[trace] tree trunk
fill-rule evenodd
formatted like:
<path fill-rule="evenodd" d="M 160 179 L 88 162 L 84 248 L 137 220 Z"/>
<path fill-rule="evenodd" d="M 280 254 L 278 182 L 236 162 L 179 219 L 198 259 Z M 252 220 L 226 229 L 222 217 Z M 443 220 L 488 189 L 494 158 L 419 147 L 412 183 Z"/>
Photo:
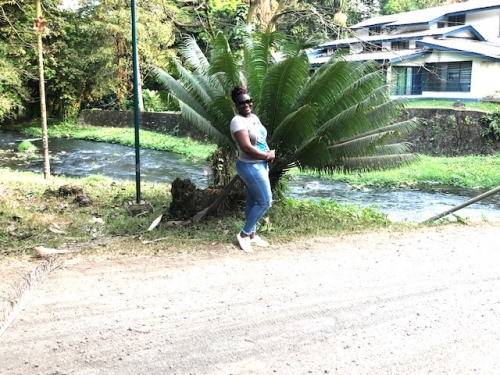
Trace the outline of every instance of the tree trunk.
<path fill-rule="evenodd" d="M 46 100 L 45 96 L 44 73 L 43 52 L 42 35 L 47 23 L 42 15 L 41 8 L 41 0 L 37 0 L 36 3 L 37 15 L 34 21 L 35 23 L 35 28 L 37 35 L 38 58 L 39 72 L 39 84 L 40 98 L 41 120 L 42 129 L 43 149 L 44 171 L 44 177 L 47 181 L 51 175 L 50 168 L 48 138 L 47 123 Z"/>

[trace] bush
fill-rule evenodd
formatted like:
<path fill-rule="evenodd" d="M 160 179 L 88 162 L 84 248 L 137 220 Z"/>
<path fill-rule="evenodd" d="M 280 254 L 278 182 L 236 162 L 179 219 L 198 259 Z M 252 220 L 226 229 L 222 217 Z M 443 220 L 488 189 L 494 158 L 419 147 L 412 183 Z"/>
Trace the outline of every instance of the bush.
<path fill-rule="evenodd" d="M 37 147 L 34 145 L 29 141 L 22 141 L 17 147 L 17 151 L 20 152 L 33 152 L 37 151 Z"/>

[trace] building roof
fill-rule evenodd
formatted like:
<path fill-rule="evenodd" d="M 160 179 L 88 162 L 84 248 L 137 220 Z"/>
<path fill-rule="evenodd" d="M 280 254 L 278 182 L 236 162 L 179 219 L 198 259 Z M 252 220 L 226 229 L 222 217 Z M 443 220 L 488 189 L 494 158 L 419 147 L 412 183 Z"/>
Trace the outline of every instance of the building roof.
<path fill-rule="evenodd" d="M 350 54 L 341 56 L 341 58 L 347 61 L 375 61 L 381 63 L 395 63 L 421 56 L 432 52 L 423 48 L 418 49 L 393 51 L 367 52 L 368 53 Z M 322 56 L 309 55 L 310 62 L 313 67 L 320 66 L 329 61 L 334 56 L 330 55 L 326 56 L 322 55 Z"/>
<path fill-rule="evenodd" d="M 462 25 L 458 26 L 455 26 L 430 30 L 423 30 L 416 32 L 411 32 L 399 34 L 397 33 L 385 34 L 381 34 L 363 37 L 340 39 L 326 42 L 318 46 L 317 49 L 326 48 L 333 48 L 346 47 L 352 44 L 359 43 L 390 42 L 408 40 L 419 40 L 429 36 L 440 38 L 451 36 L 464 32 L 470 32 L 471 39 L 472 38 L 484 41 L 485 39 L 474 27 L 467 25 Z"/>
<path fill-rule="evenodd" d="M 352 30 L 380 26 L 394 26 L 415 25 L 424 24 L 431 25 L 446 17 L 487 10 L 500 9 L 500 0 L 470 0 L 466 2 L 440 6 L 414 11 L 371 18 L 351 26 Z"/>
<path fill-rule="evenodd" d="M 500 45 L 492 43 L 463 39 L 455 39 L 451 38 L 445 39 L 425 38 L 417 42 L 417 46 L 429 49 L 438 50 L 455 53 L 468 56 L 475 58 L 479 58 L 491 61 L 500 62 Z"/>
<path fill-rule="evenodd" d="M 430 37 L 426 37 L 416 42 L 418 49 L 391 51 L 368 52 L 356 54 L 349 54 L 341 57 L 349 61 L 365 61 L 372 60 L 381 63 L 395 63 L 411 59 L 431 53 L 433 51 L 443 51 L 491 61 L 500 62 L 500 45 L 492 43 L 473 40 L 449 38 L 445 39 L 437 39 Z M 311 65 L 316 66 L 322 65 L 331 59 L 331 55 L 318 54 L 316 49 L 308 54 Z"/>

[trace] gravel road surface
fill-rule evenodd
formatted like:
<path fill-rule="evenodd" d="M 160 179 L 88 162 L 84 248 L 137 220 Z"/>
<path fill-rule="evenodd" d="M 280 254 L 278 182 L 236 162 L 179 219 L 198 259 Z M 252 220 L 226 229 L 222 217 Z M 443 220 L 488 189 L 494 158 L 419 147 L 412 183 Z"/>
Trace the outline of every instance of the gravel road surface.
<path fill-rule="evenodd" d="M 107 259 L 88 259 L 78 256 L 66 259 L 60 267 L 51 272 L 31 296 L 25 308 L 0 338 L 0 375 L 55 374 L 180 374 L 370 374 L 500 374 L 500 226 L 493 224 L 453 225 L 400 232 L 384 232 L 313 239 L 281 244 L 246 255 L 231 244 L 219 244 L 195 254 Z M 6 264 L 0 267 L 3 276 L 20 273 L 16 265 Z"/>

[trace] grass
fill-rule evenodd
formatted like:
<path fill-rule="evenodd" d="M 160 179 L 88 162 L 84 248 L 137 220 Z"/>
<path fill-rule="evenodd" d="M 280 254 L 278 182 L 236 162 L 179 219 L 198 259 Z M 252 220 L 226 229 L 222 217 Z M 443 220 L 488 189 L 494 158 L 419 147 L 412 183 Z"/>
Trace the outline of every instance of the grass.
<path fill-rule="evenodd" d="M 132 128 L 116 128 L 110 127 L 82 126 L 76 125 L 76 120 L 53 124 L 48 127 L 48 137 L 55 138 L 69 137 L 78 139 L 110 143 L 134 147 L 135 145 L 135 130 Z M 140 148 L 147 149 L 172 152 L 188 156 L 190 160 L 206 160 L 212 155 L 216 148 L 216 145 L 201 142 L 188 138 L 181 138 L 173 136 L 144 130 L 139 130 Z M 21 130 L 24 134 L 35 137 L 42 137 L 42 131 L 39 125 L 32 125 L 34 126 L 25 127 Z"/>
<path fill-rule="evenodd" d="M 408 108 L 444 108 L 455 109 L 454 104 L 456 100 L 419 100 L 410 100 L 406 103 Z M 477 110 L 487 112 L 492 112 L 500 109 L 500 104 L 496 103 L 484 102 L 462 102 L 466 106 L 463 108 L 468 109 Z"/>
<path fill-rule="evenodd" d="M 436 185 L 445 185 L 466 188 L 491 189 L 500 186 L 500 155 L 493 156 L 478 156 L 456 157 L 449 158 L 445 157 L 439 157 L 421 156 L 419 161 L 403 167 L 381 171 L 363 172 L 347 174 L 337 174 L 330 176 L 324 176 L 313 173 L 307 174 L 316 177 L 320 177 L 359 186 L 367 186 L 397 188 L 421 188 Z M 292 176 L 299 174 L 299 171 L 293 171 Z"/>
<path fill-rule="evenodd" d="M 33 152 L 37 151 L 37 148 L 29 141 L 22 141 L 17 147 L 17 151 L 22 153 L 29 152 Z"/>
<path fill-rule="evenodd" d="M 53 177 L 47 182 L 38 174 L 0 169 L 0 258 L 24 257 L 33 254 L 34 246 L 42 246 L 50 248 L 85 248 L 87 253 L 109 256 L 116 254 L 138 255 L 146 253 L 192 251 L 211 246 L 215 249 L 235 243 L 235 235 L 243 225 L 243 207 L 238 207 L 233 211 L 187 227 L 169 227 L 163 222 L 152 230 L 147 231 L 152 222 L 162 214 L 168 219 L 167 211 L 171 198 L 169 184 L 145 184 L 141 187 L 142 198 L 150 202 L 154 209 L 152 213 L 133 217 L 126 211 L 127 203 L 135 200 L 135 182 L 114 182 L 109 179 L 97 176 L 80 179 Z M 391 224 L 386 215 L 373 209 L 341 204 L 334 201 L 323 201 L 317 202 L 288 199 L 274 205 L 260 224 L 259 231 L 270 241 L 276 243 L 322 235 L 332 235 L 400 227 L 404 224 Z M 75 195 L 64 196 L 59 193 L 59 187 L 68 184 L 78 185 L 93 203 L 87 207 L 81 207 L 74 201 Z M 161 240 L 145 247 L 141 241 L 153 241 Z M 59 233 L 53 228 L 61 228 L 65 233 Z"/>

